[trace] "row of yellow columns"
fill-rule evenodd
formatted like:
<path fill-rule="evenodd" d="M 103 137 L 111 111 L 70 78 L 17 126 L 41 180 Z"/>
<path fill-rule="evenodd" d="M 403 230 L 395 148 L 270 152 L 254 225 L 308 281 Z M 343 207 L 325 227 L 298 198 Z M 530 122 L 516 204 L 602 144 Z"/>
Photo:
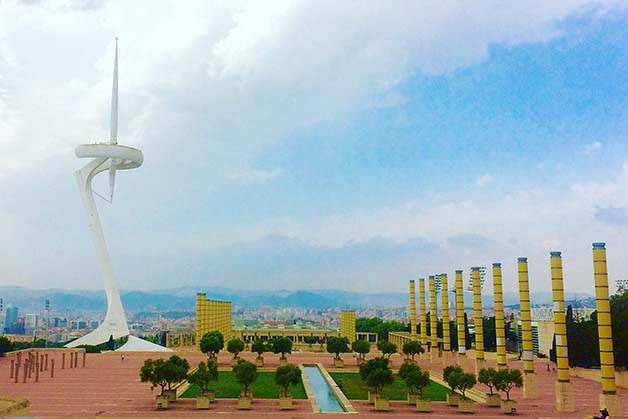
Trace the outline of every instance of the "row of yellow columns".
<path fill-rule="evenodd" d="M 605 243 L 593 243 L 593 254 L 596 303 L 598 315 L 598 326 L 602 392 L 600 396 L 600 408 L 606 408 L 611 415 L 620 413 L 619 402 L 616 393 L 606 255 Z M 562 259 L 561 252 L 553 251 L 550 255 L 550 261 L 556 346 L 557 380 L 555 385 L 557 411 L 573 412 L 575 409 L 569 371 Z M 517 260 L 522 338 L 522 351 L 524 379 L 524 397 L 530 399 L 538 398 L 538 384 L 534 368 L 528 263 L 527 258 L 521 257 Z M 443 321 L 443 361 L 446 363 L 450 345 L 448 284 L 446 273 L 436 276 L 429 276 L 430 310 L 430 332 L 431 360 L 438 358 L 437 322 L 436 279 L 440 278 L 441 290 L 441 309 Z M 507 367 L 503 296 L 502 271 L 500 263 L 493 263 L 492 269 L 496 331 L 497 363 L 498 369 Z M 471 272 L 471 280 L 473 293 L 473 315 L 475 327 L 475 366 L 476 372 L 484 366 L 484 342 L 481 291 L 482 287 L 480 267 L 472 267 Z M 466 347 L 464 315 L 463 277 L 461 269 L 455 271 L 455 300 L 458 343 L 458 362 L 466 358 Z M 422 277 L 419 281 L 419 296 L 420 344 L 427 345 L 425 301 L 425 281 Z M 416 336 L 416 314 L 414 281 L 410 282 L 410 317 L 414 339 Z"/>

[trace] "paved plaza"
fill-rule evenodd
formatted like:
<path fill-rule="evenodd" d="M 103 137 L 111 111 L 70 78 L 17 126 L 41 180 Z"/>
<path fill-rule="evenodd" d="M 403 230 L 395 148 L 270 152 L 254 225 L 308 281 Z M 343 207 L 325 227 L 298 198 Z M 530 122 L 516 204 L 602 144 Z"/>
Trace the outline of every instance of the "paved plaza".
<path fill-rule="evenodd" d="M 88 354 L 85 369 L 78 362 L 78 368 L 59 369 L 60 360 L 56 361 L 55 378 L 50 378 L 49 372 L 42 372 L 37 384 L 32 377 L 26 384 L 10 380 L 10 362 L 8 358 L 0 358 L 0 394 L 18 398 L 28 398 L 31 402 L 30 414 L 34 416 L 53 417 L 99 416 L 120 417 L 261 417 L 312 418 L 321 416 L 312 412 L 309 400 L 295 401 L 295 409 L 291 411 L 279 411 L 277 400 L 255 400 L 251 411 L 238 411 L 235 407 L 235 400 L 219 400 L 212 404 L 210 411 L 196 411 L 194 400 L 178 400 L 167 411 L 155 411 L 154 398 L 158 390 L 151 390 L 149 384 L 141 383 L 138 377 L 138 371 L 145 358 L 168 355 L 144 354 L 126 354 L 123 362 L 119 353 L 104 354 Z M 537 400 L 524 400 L 521 389 L 514 389 L 512 398 L 518 401 L 519 418 L 551 417 L 562 418 L 585 417 L 596 414 L 600 383 L 573 377 L 574 396 L 577 409 L 576 413 L 558 414 L 554 408 L 554 387 L 555 373 L 547 371 L 544 364 L 537 364 L 540 396 Z M 391 412 L 375 412 L 370 404 L 353 400 L 353 405 L 361 417 L 433 417 L 446 418 L 463 416 L 456 413 L 456 408 L 447 406 L 443 403 L 433 403 L 434 412 L 430 414 L 420 414 L 411 406 L 404 402 L 391 402 Z M 332 371 L 332 356 L 326 353 L 295 353 L 290 356 L 290 363 L 320 363 Z M 505 418 L 497 409 L 480 406 L 474 417 L 483 418 Z M 193 367 L 206 358 L 197 351 L 180 351 L 180 355 L 185 356 Z M 441 365 L 420 359 L 420 366 L 437 372 L 441 371 Z M 265 354 L 267 367 L 273 368 L 278 365 L 278 355 Z M 230 366 L 230 354 L 221 354 L 219 359 L 222 367 Z M 355 365 L 354 356 L 345 354 L 346 370 Z M 392 357 L 393 366 L 397 367 L 404 361 L 402 356 L 396 355 Z M 625 400 L 628 395 L 628 389 L 619 389 L 619 397 Z M 50 358 L 61 358 L 59 352 L 49 351 Z M 345 414 L 325 414 L 328 418 L 345 417 Z M 243 358 L 252 360 L 255 354 L 244 353 Z M 521 369 L 520 362 L 514 361 L 509 365 Z M 625 402 L 623 408 L 624 416 L 628 417 Z M 484 391 L 483 386 L 477 385 L 477 389 Z"/>

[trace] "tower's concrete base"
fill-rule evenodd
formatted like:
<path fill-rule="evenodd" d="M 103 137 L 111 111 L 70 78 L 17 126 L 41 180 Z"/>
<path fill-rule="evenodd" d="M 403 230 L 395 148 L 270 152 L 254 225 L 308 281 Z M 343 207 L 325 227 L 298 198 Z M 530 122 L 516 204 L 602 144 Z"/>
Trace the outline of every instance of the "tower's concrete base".
<path fill-rule="evenodd" d="M 556 407 L 557 411 L 564 412 L 574 412 L 575 410 L 573 391 L 571 382 L 563 382 L 555 381 L 555 391 Z"/>
<path fill-rule="evenodd" d="M 524 373 L 523 378 L 524 385 L 523 386 L 523 392 L 524 398 L 529 399 L 535 399 L 539 397 L 538 383 L 538 379 L 535 373 Z"/>
<path fill-rule="evenodd" d="M 474 363 L 475 373 L 477 375 L 481 369 L 485 367 L 485 360 L 483 359 L 478 359 L 476 358 Z"/>
<path fill-rule="evenodd" d="M 605 394 L 603 393 L 599 395 L 599 405 L 600 409 L 607 409 L 611 418 L 621 415 L 620 402 L 619 398 L 618 398 L 617 394 Z"/>

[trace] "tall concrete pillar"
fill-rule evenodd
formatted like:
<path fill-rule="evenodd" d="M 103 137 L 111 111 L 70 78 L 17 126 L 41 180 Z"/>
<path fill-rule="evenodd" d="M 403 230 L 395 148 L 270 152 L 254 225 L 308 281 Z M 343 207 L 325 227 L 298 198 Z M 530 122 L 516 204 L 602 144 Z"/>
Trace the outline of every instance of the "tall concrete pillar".
<path fill-rule="evenodd" d="M 526 256 L 518 258 L 518 272 L 520 305 L 520 312 L 522 335 L 522 355 L 524 363 L 524 398 L 530 399 L 534 399 L 538 397 L 538 385 L 537 378 L 534 371 L 532 332 L 530 304 L 530 295 L 528 273 L 528 264 Z"/>
<path fill-rule="evenodd" d="M 600 357 L 601 379 L 602 392 L 599 397 L 600 409 L 607 408 L 611 417 L 621 415 L 620 406 L 620 401 L 617 396 L 615 376 L 613 347 L 609 296 L 607 267 L 605 243 L 593 243 L 593 254 L 594 270 L 595 292 L 597 313 Z"/>
<path fill-rule="evenodd" d="M 415 280 L 410 280 L 409 285 L 410 300 L 409 301 L 409 313 L 411 330 L 410 332 L 410 336 L 412 340 L 417 340 L 417 326 L 416 303 Z"/>
<path fill-rule="evenodd" d="M 456 306 L 456 314 L 458 345 L 458 358 L 460 365 L 462 362 L 462 358 L 466 357 L 466 335 L 464 319 L 464 301 L 463 278 L 463 270 L 456 270 L 455 273 Z"/>
<path fill-rule="evenodd" d="M 426 309 L 426 301 L 425 297 L 426 293 L 425 286 L 425 279 L 420 277 L 419 282 L 419 307 L 420 333 L 420 342 L 425 348 L 427 345 L 427 332 Z"/>
<path fill-rule="evenodd" d="M 435 278 L 432 274 L 429 277 L 430 309 L 430 358 L 433 362 L 438 359 L 438 347 L 437 324 L 438 319 L 437 308 Z"/>
<path fill-rule="evenodd" d="M 493 263 L 492 268 L 494 299 L 494 313 L 495 317 L 496 339 L 497 363 L 498 369 L 502 369 L 507 367 L 506 342 L 504 320 L 503 288 L 502 283 L 502 272 L 501 263 Z"/>
<path fill-rule="evenodd" d="M 447 273 L 440 274 L 441 286 L 441 307 L 443 327 L 443 362 L 448 363 L 451 349 L 450 336 L 450 318 L 449 313 L 448 284 Z"/>
<path fill-rule="evenodd" d="M 569 370 L 567 337 L 564 294 L 563 275 L 561 252 L 550 252 L 550 261 L 552 285 L 553 303 L 553 311 L 556 351 L 556 359 L 558 374 L 557 380 L 555 384 L 556 408 L 558 411 L 569 412 L 574 412 L 575 408 Z"/>
<path fill-rule="evenodd" d="M 473 292 L 473 310 L 475 334 L 475 370 L 477 375 L 479 370 L 483 368 L 485 360 L 484 355 L 483 319 L 481 293 L 481 282 L 480 267 L 472 267 L 471 272 Z"/>

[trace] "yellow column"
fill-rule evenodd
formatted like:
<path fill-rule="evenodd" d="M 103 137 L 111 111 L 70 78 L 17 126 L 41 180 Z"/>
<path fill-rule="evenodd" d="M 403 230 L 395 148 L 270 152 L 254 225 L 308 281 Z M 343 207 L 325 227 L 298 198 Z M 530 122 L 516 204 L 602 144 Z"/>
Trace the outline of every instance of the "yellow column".
<path fill-rule="evenodd" d="M 459 363 L 461 363 L 461 357 L 466 357 L 466 337 L 464 319 L 464 301 L 463 278 L 463 270 L 456 270 L 455 273 L 456 305 L 456 314 L 458 345 L 458 355 Z"/>
<path fill-rule="evenodd" d="M 419 282 L 419 307 L 420 333 L 420 342 L 424 349 L 427 345 L 427 324 L 426 317 L 425 284 L 425 279 L 420 277 Z"/>
<path fill-rule="evenodd" d="M 518 273 L 520 301 L 520 312 L 522 335 L 522 355 L 524 363 L 524 398 L 533 399 L 538 397 L 538 385 L 534 369 L 531 320 L 530 303 L 530 296 L 528 274 L 528 263 L 526 257 L 520 257 L 518 260 Z"/>
<path fill-rule="evenodd" d="M 475 367 L 476 373 L 484 367 L 484 347 L 483 324 L 482 302 L 481 297 L 481 286 L 480 267 L 471 267 L 471 275 L 473 291 L 473 307 L 475 336 Z"/>
<path fill-rule="evenodd" d="M 437 325 L 438 318 L 437 311 L 436 291 L 435 286 L 435 276 L 429 276 L 430 309 L 430 358 L 433 362 L 438 359 L 438 348 Z"/>
<path fill-rule="evenodd" d="M 503 299 L 502 272 L 501 263 L 493 263 L 492 267 L 494 299 L 494 311 L 495 319 L 496 337 L 497 367 L 500 369 L 507 367 L 506 346 L 506 342 L 504 324 L 504 310 Z"/>
<path fill-rule="evenodd" d="M 417 340 L 417 325 L 416 306 L 416 302 L 415 281 L 410 279 L 409 285 L 410 301 L 409 309 L 410 325 L 411 327 L 410 336 L 412 340 Z"/>
<path fill-rule="evenodd" d="M 600 405 L 600 409 L 607 408 L 611 417 L 618 416 L 621 414 L 619 400 L 616 394 L 616 389 L 612 335 L 611 322 L 606 254 L 605 243 L 593 243 L 593 255 L 594 269 L 595 291 L 598 325 L 601 377 L 602 393 L 599 398 Z"/>
<path fill-rule="evenodd" d="M 570 381 L 567 338 L 564 295 L 563 274 L 561 251 L 550 252 L 550 261 L 552 285 L 553 303 L 554 305 L 553 310 L 556 350 L 556 359 L 558 374 L 557 380 L 555 384 L 556 407 L 557 411 L 572 412 L 576 411 L 573 398 L 573 393 Z"/>
<path fill-rule="evenodd" d="M 451 350 L 450 337 L 449 313 L 448 284 L 447 273 L 440 274 L 441 284 L 441 307 L 443 327 L 443 362 L 447 363 L 449 359 L 449 354 Z"/>

